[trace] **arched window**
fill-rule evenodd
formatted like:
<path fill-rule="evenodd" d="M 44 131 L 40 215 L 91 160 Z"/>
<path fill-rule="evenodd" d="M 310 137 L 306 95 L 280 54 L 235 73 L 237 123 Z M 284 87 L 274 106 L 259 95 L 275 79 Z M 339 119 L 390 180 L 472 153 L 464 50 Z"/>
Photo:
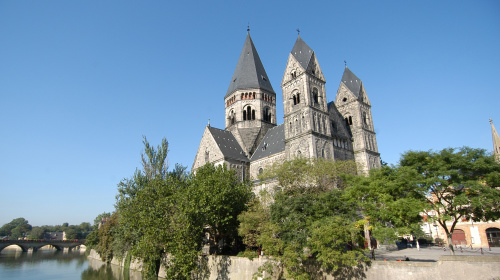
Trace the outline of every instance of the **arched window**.
<path fill-rule="evenodd" d="M 205 155 L 205 162 L 209 162 L 209 152 L 210 151 L 206 150 Z"/>
<path fill-rule="evenodd" d="M 313 88 L 313 104 L 317 104 L 319 103 L 318 100 L 318 90 L 317 88 Z"/>
<path fill-rule="evenodd" d="M 363 121 L 365 125 L 368 125 L 368 121 L 367 117 L 366 112 L 363 112 Z"/>
<path fill-rule="evenodd" d="M 243 120 L 254 120 L 255 118 L 255 110 L 252 109 L 251 106 L 248 106 L 244 108 L 243 113 Z"/>
<path fill-rule="evenodd" d="M 263 113 L 263 119 L 264 121 L 271 122 L 271 114 L 269 108 L 270 107 L 265 107 Z"/>
<path fill-rule="evenodd" d="M 293 95 L 293 104 L 296 105 L 297 103 L 297 99 L 295 95 Z"/>
<path fill-rule="evenodd" d="M 235 123 L 235 115 L 233 110 L 231 110 L 229 114 L 229 118 L 230 122 L 231 125 Z"/>
<path fill-rule="evenodd" d="M 323 147 L 321 150 L 321 157 L 324 158 L 325 158 L 325 150 Z"/>
<path fill-rule="evenodd" d="M 345 118 L 346 124 L 348 125 L 352 125 L 352 118 L 353 117 L 349 116 Z"/>
<path fill-rule="evenodd" d="M 263 168 L 261 168 L 263 167 L 259 168 L 258 173 L 259 175 L 263 173 Z"/>

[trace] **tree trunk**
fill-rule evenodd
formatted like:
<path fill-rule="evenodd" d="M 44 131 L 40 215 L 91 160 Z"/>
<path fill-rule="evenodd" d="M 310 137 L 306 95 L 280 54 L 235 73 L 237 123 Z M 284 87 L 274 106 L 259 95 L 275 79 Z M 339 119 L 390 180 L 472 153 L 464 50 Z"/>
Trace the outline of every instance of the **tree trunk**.
<path fill-rule="evenodd" d="M 447 235 L 448 245 L 450 252 L 451 255 L 455 255 L 455 252 L 453 247 L 452 238 L 452 234 L 450 233 L 448 234 Z"/>

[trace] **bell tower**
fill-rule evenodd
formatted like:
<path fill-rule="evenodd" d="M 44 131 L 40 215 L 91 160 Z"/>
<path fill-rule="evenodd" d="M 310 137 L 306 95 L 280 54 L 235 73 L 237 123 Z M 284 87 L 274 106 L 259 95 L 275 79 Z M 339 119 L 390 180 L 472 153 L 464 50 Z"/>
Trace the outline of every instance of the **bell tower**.
<path fill-rule="evenodd" d="M 368 174 L 370 169 L 380 167 L 381 165 L 380 159 L 371 111 L 371 104 L 369 100 L 362 81 L 346 66 L 342 78 L 336 97 L 335 104 L 339 112 L 343 115 L 346 125 L 350 128 L 354 141 L 353 145 L 355 161 L 360 164 L 360 168 L 364 174 Z"/>
<path fill-rule="evenodd" d="M 329 122 L 329 116 L 325 88 L 326 82 L 314 51 L 298 36 L 294 46 L 289 56 L 282 82 L 285 134 L 285 142 L 287 157 L 292 158 L 295 156 L 310 158 L 317 158 L 321 157 L 326 158 L 333 159 L 333 145 Z"/>
<path fill-rule="evenodd" d="M 225 129 L 231 131 L 247 155 L 251 156 L 268 130 L 276 125 L 276 95 L 272 87 L 266 72 L 254 45 L 249 32 L 248 33 L 243 48 L 226 94 L 224 98 L 225 104 Z"/>

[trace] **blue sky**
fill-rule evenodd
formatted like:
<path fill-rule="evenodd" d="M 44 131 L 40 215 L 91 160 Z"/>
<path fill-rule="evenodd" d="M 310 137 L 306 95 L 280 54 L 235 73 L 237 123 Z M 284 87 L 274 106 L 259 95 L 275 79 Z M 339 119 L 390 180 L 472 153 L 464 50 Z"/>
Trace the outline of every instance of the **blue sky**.
<path fill-rule="evenodd" d="M 396 164 L 403 151 L 468 146 L 493 150 L 489 118 L 500 127 L 500 53 L 500 1 L 8 1 L 0 0 L 0 226 L 18 217 L 24 217 L 33 225 L 91 222 L 99 213 L 113 211 L 118 181 L 131 176 L 140 163 L 143 134 L 156 147 L 165 136 L 170 144 L 169 162 L 172 167 L 177 162 L 190 168 L 208 119 L 213 127 L 224 128 L 224 98 L 246 36 L 247 25 L 277 96 L 278 124 L 283 122 L 282 94 L 280 84 L 288 56 L 297 37 L 297 27 L 301 30 L 300 37 L 315 51 L 326 79 L 328 101 L 334 100 L 346 60 L 349 68 L 363 81 L 372 105 L 372 112 L 379 149 L 383 161 Z"/>

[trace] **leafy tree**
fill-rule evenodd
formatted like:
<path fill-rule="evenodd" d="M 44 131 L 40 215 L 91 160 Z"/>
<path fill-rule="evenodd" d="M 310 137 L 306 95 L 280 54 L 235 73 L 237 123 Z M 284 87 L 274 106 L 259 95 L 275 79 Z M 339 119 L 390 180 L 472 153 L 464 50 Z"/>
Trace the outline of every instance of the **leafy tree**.
<path fill-rule="evenodd" d="M 194 221 L 199 220 L 199 224 L 207 227 L 211 246 L 216 246 L 216 252 L 219 253 L 223 251 L 225 247 L 235 240 L 238 235 L 237 230 L 239 224 L 237 218 L 240 213 L 245 210 L 247 202 L 251 199 L 252 193 L 248 183 L 239 181 L 234 170 L 229 170 L 224 166 L 215 166 L 212 164 L 207 164 L 198 169 L 190 181 L 189 187 L 186 191 L 187 198 L 191 203 L 187 211 L 191 214 L 191 217 Z"/>
<path fill-rule="evenodd" d="M 354 264 L 359 265 L 369 260 L 363 254 L 364 249 L 359 245 L 363 244 L 358 223 L 359 217 L 354 204 L 343 196 L 345 184 L 340 175 L 357 172 L 355 162 L 336 162 L 321 160 L 296 159 L 280 164 L 276 164 L 267 170 L 261 178 L 262 180 L 276 179 L 278 187 L 274 190 L 274 200 L 265 211 L 261 205 L 255 203 L 250 206 L 248 211 L 240 215 L 241 224 L 240 231 L 247 243 L 260 245 L 267 255 L 271 255 L 280 261 L 286 270 L 286 278 L 301 279 L 309 279 L 317 277 L 316 273 L 321 270 L 337 270 Z M 332 226 L 327 229 L 328 235 L 321 234 L 325 229 L 323 225 Z M 252 232 L 251 228 L 259 229 Z"/>
<path fill-rule="evenodd" d="M 357 175 L 346 175 L 344 180 L 348 183 L 344 193 L 345 198 L 354 203 L 364 219 L 360 223 L 364 226 L 367 245 L 370 247 L 373 258 L 375 246 L 371 243 L 370 231 L 375 239 L 382 243 L 396 240 L 399 236 L 407 234 L 416 234 L 420 232 L 420 228 L 419 223 L 422 219 L 420 214 L 423 210 L 425 206 L 424 200 L 425 194 L 423 188 L 413 181 L 417 171 L 404 167 L 391 167 L 386 165 L 380 168 L 370 170 L 369 176 Z"/>
<path fill-rule="evenodd" d="M 144 153 L 141 154 L 142 163 L 143 167 L 143 171 L 145 175 L 148 179 L 152 179 L 158 177 L 164 178 L 166 176 L 168 168 L 168 161 L 167 157 L 168 153 L 168 141 L 163 137 L 161 144 L 157 146 L 157 149 L 156 149 L 150 145 L 145 136 L 143 136 L 143 143 L 145 147 Z"/>
<path fill-rule="evenodd" d="M 100 223 L 105 219 L 111 217 L 111 213 L 107 212 L 104 212 L 100 214 L 94 219 L 93 230 L 97 230 L 99 226 Z"/>
<path fill-rule="evenodd" d="M 33 227 L 31 231 L 28 236 L 29 239 L 43 239 L 45 231 L 44 228 L 40 227 Z"/>
<path fill-rule="evenodd" d="M 424 188 L 427 194 L 427 211 L 429 219 L 437 221 L 446 233 L 450 250 L 454 255 L 452 237 L 456 224 L 463 218 L 475 221 L 490 221 L 500 218 L 500 164 L 484 150 L 466 147 L 456 149 L 451 148 L 444 149 L 438 152 L 430 151 L 410 151 L 403 154 L 400 161 L 400 166 L 415 169 L 417 174 L 412 181 Z"/>
<path fill-rule="evenodd" d="M 10 236 L 10 239 L 14 240 L 24 236 L 24 235 L 30 231 L 32 227 L 25 218 L 17 218 L 15 219 L 14 219 L 10 222 L 4 225 L 0 229 L 0 235 L 5 236 Z"/>

